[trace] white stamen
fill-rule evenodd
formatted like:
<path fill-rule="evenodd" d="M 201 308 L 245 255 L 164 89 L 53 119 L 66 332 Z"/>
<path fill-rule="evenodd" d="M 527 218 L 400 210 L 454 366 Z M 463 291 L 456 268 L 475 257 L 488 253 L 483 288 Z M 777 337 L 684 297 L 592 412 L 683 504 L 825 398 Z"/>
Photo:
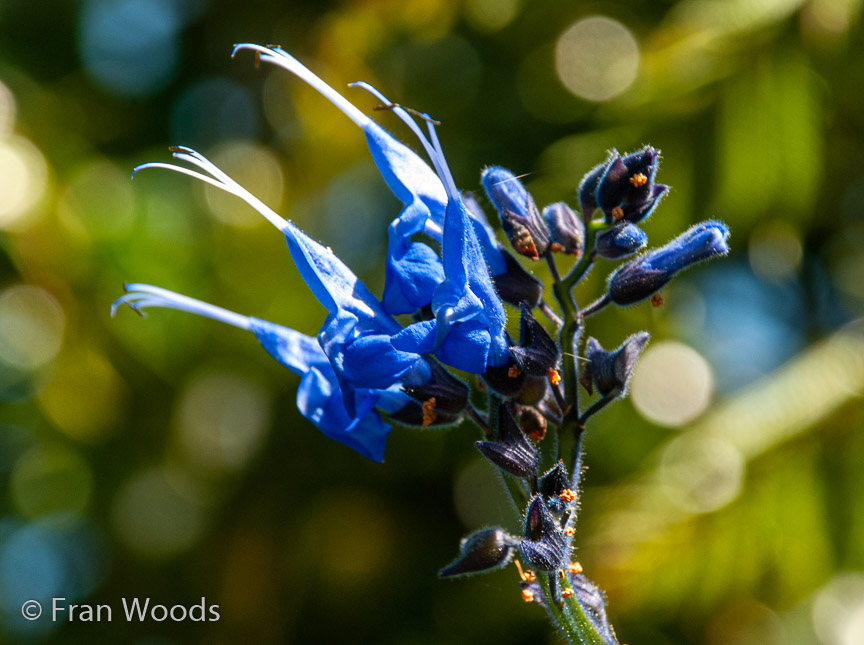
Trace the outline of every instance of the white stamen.
<path fill-rule="evenodd" d="M 156 162 L 147 163 L 137 166 L 133 171 L 133 177 L 140 169 L 159 168 L 166 169 L 190 176 L 236 196 L 243 200 L 263 216 L 280 231 L 284 231 L 289 225 L 287 221 L 276 213 L 202 155 L 188 148 L 182 147 L 171 148 L 174 157 L 181 160 L 186 161 L 206 171 L 211 177 L 189 169 L 171 164 Z"/>
<path fill-rule="evenodd" d="M 262 61 L 269 62 L 281 67 L 300 78 L 320 93 L 332 103 L 361 128 L 367 127 L 370 119 L 344 97 L 292 56 L 278 47 L 270 48 L 248 43 L 236 44 L 232 54 L 232 58 L 239 50 L 251 50 L 257 52 Z"/>
<path fill-rule="evenodd" d="M 114 316 L 120 305 L 126 305 L 136 311 L 150 307 L 157 307 L 173 309 L 183 311 L 212 319 L 247 331 L 251 330 L 251 321 L 249 317 L 238 314 L 225 309 L 154 286 L 143 284 L 130 284 L 125 286 L 128 293 L 116 300 L 111 307 L 111 315 Z"/>

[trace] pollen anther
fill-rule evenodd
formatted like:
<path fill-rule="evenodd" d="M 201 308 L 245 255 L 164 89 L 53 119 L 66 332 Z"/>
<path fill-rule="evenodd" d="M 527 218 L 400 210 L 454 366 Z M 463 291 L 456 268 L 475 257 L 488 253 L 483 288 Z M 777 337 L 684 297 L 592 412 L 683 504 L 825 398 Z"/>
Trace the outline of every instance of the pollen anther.
<path fill-rule="evenodd" d="M 566 487 L 559 495 L 560 498 L 566 502 L 572 502 L 577 496 L 576 492 L 572 489 Z"/>
<path fill-rule="evenodd" d="M 631 184 L 635 187 L 639 187 L 643 186 L 647 183 L 648 179 L 643 173 L 638 173 L 632 176 L 631 176 L 629 180 Z"/>
<path fill-rule="evenodd" d="M 549 368 L 547 374 L 548 381 L 554 386 L 559 384 L 561 380 L 560 372 L 553 368 Z"/>
<path fill-rule="evenodd" d="M 424 429 L 435 421 L 437 417 L 437 414 L 435 410 L 436 401 L 436 397 L 431 397 L 422 404 L 422 423 L 421 428 Z"/>

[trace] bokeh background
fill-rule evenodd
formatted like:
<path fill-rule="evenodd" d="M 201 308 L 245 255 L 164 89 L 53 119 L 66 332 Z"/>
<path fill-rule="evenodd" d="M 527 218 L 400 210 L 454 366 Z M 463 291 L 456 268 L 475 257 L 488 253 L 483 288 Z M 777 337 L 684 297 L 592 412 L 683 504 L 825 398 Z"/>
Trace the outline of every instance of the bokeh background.
<path fill-rule="evenodd" d="M 564 0 L 287 0 L 4 0 L 0 5 L 0 642 L 22 643 L 556 643 L 541 609 L 521 603 L 514 569 L 455 583 L 435 580 L 465 532 L 486 524 L 518 525 L 489 465 L 481 462 L 468 426 L 441 431 L 393 430 L 383 466 L 321 436 L 294 408 L 297 379 L 268 357 L 249 334 L 185 314 L 156 310 L 144 321 L 125 309 L 112 320 L 107 311 L 127 280 L 154 284 L 315 334 L 325 314 L 295 273 L 282 238 L 244 204 L 174 174 L 149 170 L 130 181 L 132 166 L 167 157 L 170 143 L 198 147 L 270 205 L 325 242 L 380 293 L 386 224 L 400 208 L 379 178 L 358 129 L 316 93 L 277 68 L 256 68 L 251 54 L 228 58 L 234 42 L 280 43 L 337 87 L 360 78 L 444 122 L 439 131 L 459 186 L 477 189 L 484 164 L 502 164 L 524 177 L 539 203 L 575 199 L 574 186 L 610 147 L 626 152 L 649 142 L 664 151 L 660 179 L 674 189 L 645 227 L 656 244 L 702 218 L 722 218 L 732 226 L 732 257 L 692 271 L 664 291 L 667 305 L 605 311 L 591 320 L 590 332 L 611 347 L 639 328 L 654 338 L 637 371 L 631 398 L 596 419 L 587 439 L 588 468 L 579 537 L 586 573 L 609 592 L 610 616 L 624 643 L 857 645 L 864 642 L 864 337 L 860 321 L 864 307 L 864 59 L 859 0 L 654 0 L 587 2 Z M 220 622 L 124 622 L 120 599 L 135 597 L 166 605 L 219 604 Z M 114 607 L 113 622 L 24 621 L 20 603 L 54 597 Z M 599 293 L 610 264 L 601 264 L 579 292 L 584 302 Z M 405 140 L 411 138 L 391 114 L 377 113 L 381 122 Z M 368 113 L 376 103 L 362 91 L 344 89 Z"/>

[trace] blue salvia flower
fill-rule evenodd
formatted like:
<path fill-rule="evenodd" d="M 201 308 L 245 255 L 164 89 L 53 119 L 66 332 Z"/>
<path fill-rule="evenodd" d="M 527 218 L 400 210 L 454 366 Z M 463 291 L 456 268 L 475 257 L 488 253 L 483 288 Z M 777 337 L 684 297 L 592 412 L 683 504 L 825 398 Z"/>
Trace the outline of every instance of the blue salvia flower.
<path fill-rule="evenodd" d="M 253 333 L 264 348 L 283 365 L 302 377 L 297 394 L 297 405 L 300 412 L 326 435 L 356 450 L 368 458 L 378 461 L 382 461 L 386 437 L 391 427 L 383 421 L 375 407 L 387 413 L 396 413 L 410 404 L 411 399 L 395 386 L 383 391 L 359 391 L 362 402 L 352 417 L 345 408 L 343 394 L 329 360 L 316 339 L 288 328 L 255 318 L 241 315 L 161 288 L 143 284 L 130 284 L 126 286 L 128 292 L 112 304 L 112 316 L 120 305 L 126 304 L 140 313 L 144 308 L 155 307 L 170 308 L 200 315 Z"/>
<path fill-rule="evenodd" d="M 205 171 L 206 175 L 184 167 L 160 163 L 150 163 L 137 167 L 136 171 L 146 168 L 164 168 L 192 176 L 243 199 L 284 234 L 292 257 L 303 279 L 329 313 L 318 339 L 322 351 L 331 366 L 334 381 L 327 376 L 331 394 L 340 393 L 349 424 L 366 418 L 376 406 L 384 406 L 385 411 L 393 411 L 384 392 L 401 383 L 416 385 L 427 381 L 431 374 L 428 363 L 417 353 L 397 350 L 391 343 L 391 338 L 402 330 L 402 326 L 386 312 L 376 298 L 332 252 L 307 236 L 295 226 L 271 210 L 203 156 L 192 150 L 172 147 L 174 156 Z M 153 306 L 167 306 L 177 308 L 178 298 L 168 298 L 169 292 L 162 292 L 163 300 L 133 292 L 119 299 L 115 304 L 136 303 L 138 307 Z M 368 445 L 365 454 L 374 454 L 380 461 L 381 455 L 376 434 L 374 443 L 375 451 Z M 269 352 L 275 345 L 271 342 L 264 342 L 259 334 L 259 339 Z M 254 329 L 238 323 L 240 318 L 229 318 L 235 326 Z M 274 353 L 278 360 L 286 364 L 290 362 L 282 355 Z M 199 308 L 194 312 L 206 315 L 214 311 Z M 319 426 L 330 424 L 334 418 L 328 417 Z M 295 366 L 309 364 L 305 356 Z M 411 400 L 403 394 L 402 403 Z M 216 319 L 229 322 L 224 316 Z"/>
<path fill-rule="evenodd" d="M 695 225 L 664 246 L 652 250 L 622 266 L 610 276 L 607 293 L 611 301 L 619 305 L 626 305 L 638 302 L 654 294 L 666 285 L 677 273 L 691 265 L 730 252 L 727 242 L 730 232 L 728 226 L 722 222 L 710 220 Z"/>
<path fill-rule="evenodd" d="M 363 129 L 374 160 L 388 185 L 406 207 L 391 227 L 391 237 L 388 252 L 388 277 L 384 300 L 391 312 L 406 313 L 430 304 L 436 319 L 411 325 L 393 339 L 393 347 L 409 353 L 435 353 L 448 365 L 474 373 L 483 373 L 488 365 L 504 365 L 508 360 L 505 311 L 493 285 L 486 258 L 494 249 L 483 250 L 473 221 L 456 187 L 439 143 L 433 121 L 426 115 L 428 139 L 407 111 L 389 101 L 379 92 L 366 83 L 355 83 L 392 107 L 394 113 L 414 132 L 430 157 L 435 173 L 410 150 L 390 135 L 288 53 L 280 48 L 243 44 L 235 47 L 235 51 L 246 49 L 255 51 L 262 60 L 282 67 L 310 84 Z M 441 273 L 435 256 L 410 241 L 410 236 L 421 231 L 440 238 L 442 246 Z M 506 270 L 502 258 L 497 269 Z"/>

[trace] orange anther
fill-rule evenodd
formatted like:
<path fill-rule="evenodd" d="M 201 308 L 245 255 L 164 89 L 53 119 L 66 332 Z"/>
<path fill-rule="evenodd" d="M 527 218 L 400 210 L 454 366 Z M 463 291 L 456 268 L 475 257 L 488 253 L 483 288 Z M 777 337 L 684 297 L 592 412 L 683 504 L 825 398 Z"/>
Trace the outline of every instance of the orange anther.
<path fill-rule="evenodd" d="M 523 602 L 529 603 L 534 601 L 534 596 L 533 592 L 529 589 L 522 589 L 521 593 Z"/>
<path fill-rule="evenodd" d="M 572 588 L 564 588 L 561 593 L 564 598 L 568 598 L 572 596 L 574 592 Z"/>
<path fill-rule="evenodd" d="M 522 374 L 521 369 L 515 365 L 509 366 L 508 373 L 507 373 L 509 378 L 516 378 Z"/>
<path fill-rule="evenodd" d="M 643 173 L 638 173 L 635 175 L 631 176 L 629 180 L 631 184 L 635 187 L 639 187 L 643 186 L 647 183 L 648 179 Z"/>
<path fill-rule="evenodd" d="M 572 527 L 567 527 L 564 532 L 567 537 L 571 537 L 576 534 L 575 533 L 575 529 Z"/>
<path fill-rule="evenodd" d="M 582 573 L 583 569 L 582 565 L 578 562 L 573 562 L 568 565 L 568 570 L 570 574 L 576 575 Z"/>
<path fill-rule="evenodd" d="M 553 368 L 549 368 L 547 374 L 548 380 L 553 386 L 558 384 L 562 380 L 559 372 Z"/>
<path fill-rule="evenodd" d="M 615 220 L 620 220 L 623 218 L 624 214 L 623 210 L 621 207 L 617 206 L 612 209 L 612 215 Z"/>
<path fill-rule="evenodd" d="M 577 496 L 576 492 L 572 489 L 566 488 L 558 495 L 561 499 L 567 502 L 572 502 Z"/>
<path fill-rule="evenodd" d="M 650 302 L 653 307 L 659 307 L 663 305 L 665 301 L 661 294 L 658 293 L 653 295 Z"/>
<path fill-rule="evenodd" d="M 422 403 L 422 423 L 421 428 L 424 429 L 435 421 L 437 417 L 437 414 L 434 409 L 436 404 L 436 400 L 434 396 Z"/>

